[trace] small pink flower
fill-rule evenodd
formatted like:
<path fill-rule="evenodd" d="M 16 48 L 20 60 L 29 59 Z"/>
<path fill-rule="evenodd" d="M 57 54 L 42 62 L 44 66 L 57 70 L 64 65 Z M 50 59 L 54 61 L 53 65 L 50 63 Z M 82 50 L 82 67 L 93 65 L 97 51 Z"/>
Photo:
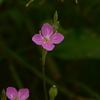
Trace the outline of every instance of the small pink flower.
<path fill-rule="evenodd" d="M 29 90 L 27 89 L 20 89 L 17 93 L 17 90 L 13 87 L 8 87 L 6 90 L 6 94 L 9 99 L 12 100 L 26 100 L 29 96 Z"/>
<path fill-rule="evenodd" d="M 55 44 L 59 44 L 64 38 L 64 36 L 62 34 L 58 33 L 55 32 L 54 34 L 53 31 L 54 33 L 54 29 L 53 28 L 50 24 L 46 23 L 42 26 L 41 32 L 40 30 L 40 34 L 36 34 L 32 37 L 32 41 L 36 43 L 38 45 L 42 45 L 43 48 L 49 51 L 53 50 L 55 46 L 53 45 Z"/>

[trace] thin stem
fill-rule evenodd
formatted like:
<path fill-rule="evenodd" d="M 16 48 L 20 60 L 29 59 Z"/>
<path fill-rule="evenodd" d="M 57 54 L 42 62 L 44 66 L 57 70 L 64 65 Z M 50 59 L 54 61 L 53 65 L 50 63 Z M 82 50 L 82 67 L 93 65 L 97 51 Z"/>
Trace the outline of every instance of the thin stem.
<path fill-rule="evenodd" d="M 42 66 L 42 70 L 43 78 L 43 84 L 45 96 L 45 100 L 48 100 L 47 92 L 45 79 L 45 66 Z"/>
<path fill-rule="evenodd" d="M 44 66 L 45 65 L 45 61 L 47 53 L 47 51 L 48 50 L 44 49 L 42 51 L 42 66 Z"/>
<path fill-rule="evenodd" d="M 3 50 L 2 49 L 2 53 L 5 53 L 7 56 L 8 54 L 12 57 L 10 58 L 16 59 L 16 60 L 18 63 L 19 65 L 19 62 L 23 64 L 24 66 L 25 67 L 29 70 L 33 72 L 40 78 L 43 78 L 41 77 L 42 75 L 36 68 L 32 66 L 22 57 L 18 54 L 16 53 L 8 47 L 5 46 L 5 44 L 4 46 L 0 40 L 0 46 Z M 73 98 L 73 94 L 74 96 L 75 94 L 71 92 L 67 89 L 59 85 L 58 85 L 50 79 L 47 77 L 46 78 L 47 83 L 51 85 L 55 84 L 59 90 L 61 92 L 71 98 Z M 86 91 L 88 95 L 91 95 L 97 99 L 95 100 L 100 100 L 100 95 L 94 91 L 92 90 L 94 93 L 91 93 L 91 88 L 87 91 Z M 76 100 L 80 100 L 78 99 L 76 98 Z M 77 94 L 75 97 L 78 96 Z M 88 85 L 87 88 L 89 88 Z M 91 99 L 86 99 L 89 100 Z M 72 83 L 74 83 L 73 81 Z M 93 100 L 92 98 L 91 100 Z"/>
<path fill-rule="evenodd" d="M 47 92 L 45 79 L 45 60 L 47 52 L 47 50 L 43 49 L 42 54 L 42 68 L 43 80 L 43 84 L 45 97 L 45 100 L 48 100 Z"/>

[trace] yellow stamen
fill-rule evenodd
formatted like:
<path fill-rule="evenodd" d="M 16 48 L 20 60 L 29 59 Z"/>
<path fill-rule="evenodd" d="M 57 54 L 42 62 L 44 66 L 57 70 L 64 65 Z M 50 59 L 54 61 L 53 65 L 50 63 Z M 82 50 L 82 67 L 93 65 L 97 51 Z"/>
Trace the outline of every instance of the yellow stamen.
<path fill-rule="evenodd" d="M 21 100 L 18 98 L 14 98 L 14 100 Z"/>
<path fill-rule="evenodd" d="M 49 40 L 45 38 L 44 37 L 44 42 L 49 43 L 51 41 Z"/>

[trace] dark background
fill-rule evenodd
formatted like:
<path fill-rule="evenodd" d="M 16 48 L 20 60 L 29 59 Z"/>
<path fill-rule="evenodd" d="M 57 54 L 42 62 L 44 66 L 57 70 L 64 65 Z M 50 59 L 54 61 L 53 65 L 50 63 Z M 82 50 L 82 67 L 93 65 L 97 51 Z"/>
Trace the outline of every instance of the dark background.
<path fill-rule="evenodd" d="M 34 0 L 28 7 L 24 6 L 30 1 L 26 0 L 0 0 L 0 90 L 5 89 L 10 86 L 14 87 L 17 89 L 24 88 L 28 88 L 30 91 L 30 95 L 29 100 L 44 100 L 44 94 L 43 90 L 41 70 L 42 71 L 40 57 L 41 59 L 41 46 L 36 45 L 32 40 L 32 36 L 39 33 L 39 31 L 44 23 L 49 23 L 51 24 L 55 11 L 57 11 L 59 16 L 60 25 L 58 31 L 58 32 L 62 33 L 65 37 L 64 41 L 61 43 L 56 45 L 55 50 L 48 52 L 46 62 L 47 87 L 47 91 L 54 84 L 56 84 L 58 89 L 58 94 L 55 100 L 100 100 L 100 0 L 79 0 L 77 5 L 74 0 L 66 0 L 62 1 L 58 0 Z"/>

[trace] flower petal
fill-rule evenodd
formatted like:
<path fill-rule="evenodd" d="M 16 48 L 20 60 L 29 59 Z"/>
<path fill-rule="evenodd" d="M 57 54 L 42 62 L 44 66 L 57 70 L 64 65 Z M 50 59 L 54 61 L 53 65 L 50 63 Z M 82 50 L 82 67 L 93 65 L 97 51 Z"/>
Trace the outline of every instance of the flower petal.
<path fill-rule="evenodd" d="M 40 34 L 36 34 L 32 37 L 32 41 L 39 45 L 42 45 L 43 41 L 43 40 Z"/>
<path fill-rule="evenodd" d="M 20 98 L 20 100 L 26 100 L 29 96 L 29 90 L 27 89 L 20 89 L 18 92 L 18 98 Z"/>
<path fill-rule="evenodd" d="M 43 48 L 49 51 L 53 50 L 55 46 L 50 42 L 48 43 L 43 43 L 42 46 Z"/>
<path fill-rule="evenodd" d="M 50 24 L 46 23 L 42 26 L 42 29 L 41 29 L 43 37 L 47 37 L 47 38 L 51 36 L 53 33 L 53 28 Z"/>
<path fill-rule="evenodd" d="M 54 33 L 50 39 L 51 42 L 55 44 L 59 44 L 64 38 L 64 36 L 62 34 L 58 33 Z"/>
<path fill-rule="evenodd" d="M 13 87 L 8 87 L 6 90 L 6 94 L 9 99 L 12 99 L 17 98 L 17 90 Z"/>

